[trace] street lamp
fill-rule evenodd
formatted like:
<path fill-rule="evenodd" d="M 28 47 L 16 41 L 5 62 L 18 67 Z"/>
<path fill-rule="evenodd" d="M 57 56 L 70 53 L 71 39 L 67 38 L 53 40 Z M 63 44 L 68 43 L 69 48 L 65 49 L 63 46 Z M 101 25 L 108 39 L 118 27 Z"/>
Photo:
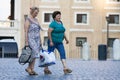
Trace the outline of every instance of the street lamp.
<path fill-rule="evenodd" d="M 106 16 L 107 26 L 107 52 L 108 50 L 108 46 L 109 34 L 109 27 L 110 17 L 108 16 Z"/>

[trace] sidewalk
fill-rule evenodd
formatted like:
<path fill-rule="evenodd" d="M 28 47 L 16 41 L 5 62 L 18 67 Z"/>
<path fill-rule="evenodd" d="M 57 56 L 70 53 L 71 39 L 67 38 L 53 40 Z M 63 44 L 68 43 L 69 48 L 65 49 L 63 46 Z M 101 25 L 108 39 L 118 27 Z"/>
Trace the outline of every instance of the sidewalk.
<path fill-rule="evenodd" d="M 57 60 L 56 64 L 52 66 L 49 67 L 52 72 L 52 74 L 50 75 L 44 75 L 43 70 L 43 68 L 38 67 L 38 62 L 36 61 L 35 71 L 40 75 L 34 76 L 29 76 L 25 71 L 26 66 L 27 68 L 27 64 L 25 65 L 21 65 L 18 63 L 18 59 L 7 59 L 9 58 L 4 59 L 0 58 L 0 80 L 120 80 L 120 61 L 115 61 L 109 60 L 103 61 L 93 60 L 87 61 L 83 61 L 79 59 L 67 59 L 67 62 L 68 66 L 74 71 L 70 74 L 64 75 L 62 68 L 62 64 L 61 64 L 60 60 Z"/>

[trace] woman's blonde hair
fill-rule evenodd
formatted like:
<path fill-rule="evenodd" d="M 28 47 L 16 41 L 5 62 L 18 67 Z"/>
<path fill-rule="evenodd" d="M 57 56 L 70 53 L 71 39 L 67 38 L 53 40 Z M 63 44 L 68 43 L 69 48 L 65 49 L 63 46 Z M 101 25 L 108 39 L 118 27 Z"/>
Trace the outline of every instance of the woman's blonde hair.
<path fill-rule="evenodd" d="M 38 10 L 39 13 L 39 8 L 37 7 L 31 7 L 30 10 L 31 15 L 35 10 Z"/>

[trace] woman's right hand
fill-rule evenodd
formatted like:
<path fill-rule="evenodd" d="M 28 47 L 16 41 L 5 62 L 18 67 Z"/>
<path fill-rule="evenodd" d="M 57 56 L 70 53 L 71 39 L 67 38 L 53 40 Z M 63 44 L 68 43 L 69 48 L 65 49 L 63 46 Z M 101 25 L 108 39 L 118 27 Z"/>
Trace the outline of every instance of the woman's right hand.
<path fill-rule="evenodd" d="M 50 46 L 53 46 L 54 45 L 52 41 L 50 41 Z"/>

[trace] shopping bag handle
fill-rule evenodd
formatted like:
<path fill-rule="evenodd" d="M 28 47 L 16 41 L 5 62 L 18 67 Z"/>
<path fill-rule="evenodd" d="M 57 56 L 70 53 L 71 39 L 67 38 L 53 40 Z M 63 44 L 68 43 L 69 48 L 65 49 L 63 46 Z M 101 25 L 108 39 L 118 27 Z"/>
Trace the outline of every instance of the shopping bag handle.
<path fill-rule="evenodd" d="M 27 49 L 27 47 L 31 49 L 32 48 L 28 45 L 26 45 L 25 44 L 24 49 Z"/>

